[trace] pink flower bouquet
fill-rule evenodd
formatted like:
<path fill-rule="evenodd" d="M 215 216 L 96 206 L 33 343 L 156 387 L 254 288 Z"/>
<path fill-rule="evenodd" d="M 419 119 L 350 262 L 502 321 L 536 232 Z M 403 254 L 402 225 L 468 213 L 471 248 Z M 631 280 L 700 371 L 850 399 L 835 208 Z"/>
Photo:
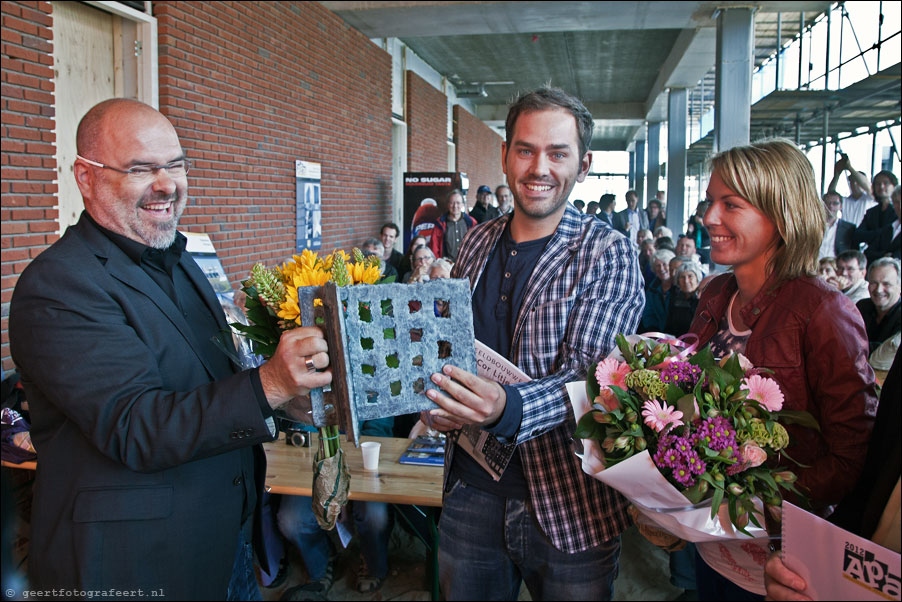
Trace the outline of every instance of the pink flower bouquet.
<path fill-rule="evenodd" d="M 672 531 L 675 512 L 693 505 L 711 509 L 704 514 L 716 524 L 718 513 L 729 515 L 729 522 L 738 531 L 749 536 L 750 522 L 761 529 L 760 506 L 780 506 L 783 490 L 799 493 L 794 486 L 795 474 L 783 466 L 789 436 L 783 424 L 795 422 L 818 428 L 810 414 L 783 410 L 783 394 L 777 382 L 767 376 L 767 370 L 753 368 L 742 355 L 732 355 L 717 362 L 708 348 L 693 354 L 664 342 L 641 340 L 632 345 L 620 334 L 617 338 L 619 351 L 590 368 L 585 388 L 590 408 L 584 413 L 577 411 L 578 425 L 574 437 L 600 443 L 599 459 L 606 471 L 629 460 L 636 459 L 629 471 L 618 471 L 631 483 L 621 488 L 616 477 L 609 482 L 648 515 L 662 514 L 654 522 Z M 711 529 L 697 523 L 677 534 L 693 541 L 711 540 L 710 533 L 692 537 L 692 533 Z M 652 465 L 656 469 L 653 478 L 639 477 L 636 467 Z M 676 501 L 662 490 L 669 484 L 679 493 Z M 718 535 L 736 537 L 730 528 Z M 658 512 L 653 509 L 671 506 Z"/>

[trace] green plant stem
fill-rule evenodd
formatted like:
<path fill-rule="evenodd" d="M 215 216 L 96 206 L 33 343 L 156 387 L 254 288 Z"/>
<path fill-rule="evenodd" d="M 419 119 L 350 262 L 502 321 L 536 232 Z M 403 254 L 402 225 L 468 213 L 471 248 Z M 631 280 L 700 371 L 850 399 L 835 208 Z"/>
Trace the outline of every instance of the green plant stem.
<path fill-rule="evenodd" d="M 339 448 L 339 438 L 338 427 L 335 425 L 319 428 L 322 455 L 323 453 L 323 459 L 336 455 Z"/>

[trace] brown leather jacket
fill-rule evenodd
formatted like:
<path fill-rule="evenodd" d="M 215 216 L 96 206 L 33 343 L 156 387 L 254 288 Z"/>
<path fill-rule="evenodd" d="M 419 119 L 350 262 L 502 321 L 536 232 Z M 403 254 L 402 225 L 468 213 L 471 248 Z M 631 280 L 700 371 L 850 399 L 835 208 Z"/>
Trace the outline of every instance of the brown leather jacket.
<path fill-rule="evenodd" d="M 821 432 L 790 424 L 791 444 L 786 454 L 809 468 L 801 468 L 790 462 L 788 467 L 798 475 L 802 491 L 806 491 L 814 507 L 820 509 L 839 502 L 855 485 L 863 466 L 877 405 L 875 375 L 868 362 L 868 341 L 861 316 L 850 299 L 816 278 L 800 277 L 773 288 L 767 282 L 753 301 L 739 313 L 751 331 L 744 354 L 755 366 L 771 369 L 785 396 L 784 409 L 809 411 L 818 422 Z M 702 348 L 713 337 L 733 295 L 738 287 L 734 275 L 727 274 L 712 280 L 702 295 L 690 331 L 698 335 Z"/>

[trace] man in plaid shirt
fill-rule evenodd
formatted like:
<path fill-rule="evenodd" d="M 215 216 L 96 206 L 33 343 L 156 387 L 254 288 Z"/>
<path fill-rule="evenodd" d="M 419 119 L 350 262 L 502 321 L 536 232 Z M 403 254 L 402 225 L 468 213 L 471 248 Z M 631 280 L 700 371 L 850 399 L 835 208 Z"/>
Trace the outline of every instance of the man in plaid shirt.
<path fill-rule="evenodd" d="M 616 334 L 635 331 L 645 300 L 637 255 L 626 238 L 601 221 L 579 213 L 567 200 L 575 182 L 584 180 L 591 163 L 592 117 L 580 101 L 560 90 L 544 88 L 518 98 L 507 117 L 502 163 L 515 198 L 515 212 L 478 226 L 465 237 L 452 277 L 469 277 L 473 291 L 474 326 L 480 340 L 516 364 L 535 380 L 515 385 L 500 385 L 449 365 L 432 379 L 441 390 L 427 393 L 440 407 L 428 413 L 431 424 L 441 430 L 457 430 L 464 424 L 477 424 L 503 441 L 516 444 L 516 451 L 500 481 L 494 481 L 468 454 L 453 446 L 446 463 L 446 490 L 440 527 L 440 580 L 446 599 L 516 599 L 523 579 L 533 598 L 610 599 L 617 570 L 621 532 L 628 524 L 625 499 L 583 473 L 571 445 L 575 425 L 565 387 L 566 382 L 585 378 L 586 366 L 611 352 Z"/>

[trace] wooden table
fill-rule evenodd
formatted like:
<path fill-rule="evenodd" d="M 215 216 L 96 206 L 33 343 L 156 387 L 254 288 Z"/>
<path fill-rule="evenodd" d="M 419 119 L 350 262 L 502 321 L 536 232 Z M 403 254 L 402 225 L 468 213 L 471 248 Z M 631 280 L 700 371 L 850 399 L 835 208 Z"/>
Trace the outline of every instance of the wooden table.
<path fill-rule="evenodd" d="M 381 443 L 379 467 L 376 471 L 368 471 L 363 468 L 361 448 L 356 448 L 342 438 L 342 446 L 351 475 L 349 500 L 371 501 L 418 506 L 442 507 L 443 470 L 442 466 L 422 466 L 401 464 L 397 461 L 412 441 L 404 438 L 362 437 L 360 441 L 376 441 Z M 298 447 L 287 445 L 283 436 L 280 432 L 280 440 L 263 444 L 267 459 L 266 487 L 269 492 L 277 494 L 312 496 L 313 464 L 314 455 L 319 446 L 319 435 L 313 433 L 311 447 Z M 428 520 L 428 533 L 422 533 L 412 524 L 413 530 L 429 550 L 429 562 L 432 599 L 439 600 L 437 545 L 437 532 L 434 513 L 420 512 Z"/>
<path fill-rule="evenodd" d="M 376 441 L 382 443 L 378 471 L 367 471 L 363 467 L 361 450 L 342 440 L 342 445 L 351 475 L 349 499 L 435 507 L 442 507 L 443 468 L 439 466 L 422 466 L 399 464 L 398 459 L 410 444 L 409 438 L 361 437 L 361 441 Z M 280 434 L 280 440 L 263 444 L 267 459 L 267 472 L 265 482 L 268 492 L 279 494 L 312 496 L 313 457 L 318 445 L 318 434 L 313 434 L 311 447 L 296 447 L 285 444 L 284 435 Z M 15 464 L 3 461 L 3 467 L 36 470 L 36 461 Z"/>
<path fill-rule="evenodd" d="M 381 443 L 379 470 L 369 472 L 363 468 L 361 449 L 356 448 L 342 438 L 342 446 L 351 475 L 349 499 L 437 507 L 442 506 L 443 467 L 401 464 L 397 461 L 410 444 L 409 438 L 361 437 L 361 441 L 375 441 Z M 311 447 L 295 447 L 286 444 L 284 438 L 263 445 L 267 458 L 267 471 L 265 483 L 270 493 L 312 496 L 313 456 L 318 447 L 318 435 L 313 435 Z"/>
<path fill-rule="evenodd" d="M 351 477 L 349 499 L 419 506 L 442 507 L 443 470 L 442 466 L 421 466 L 401 464 L 397 461 L 410 444 L 410 439 L 377 437 L 362 437 L 362 441 L 377 441 L 382 444 L 378 469 L 374 471 L 364 470 L 361 450 L 342 440 L 342 448 L 345 453 Z M 284 437 L 280 432 L 280 439 L 263 445 L 267 458 L 267 472 L 264 484 L 269 492 L 279 494 L 312 496 L 313 456 L 319 445 L 318 435 L 313 433 L 311 447 L 295 447 L 286 444 Z M 437 573 L 437 535 L 434 513 L 419 512 L 428 518 L 429 533 L 421 533 L 414 527 L 416 533 L 429 549 L 433 600 L 439 600 Z M 2 462 L 5 467 L 36 470 L 36 461 L 17 464 Z"/>

